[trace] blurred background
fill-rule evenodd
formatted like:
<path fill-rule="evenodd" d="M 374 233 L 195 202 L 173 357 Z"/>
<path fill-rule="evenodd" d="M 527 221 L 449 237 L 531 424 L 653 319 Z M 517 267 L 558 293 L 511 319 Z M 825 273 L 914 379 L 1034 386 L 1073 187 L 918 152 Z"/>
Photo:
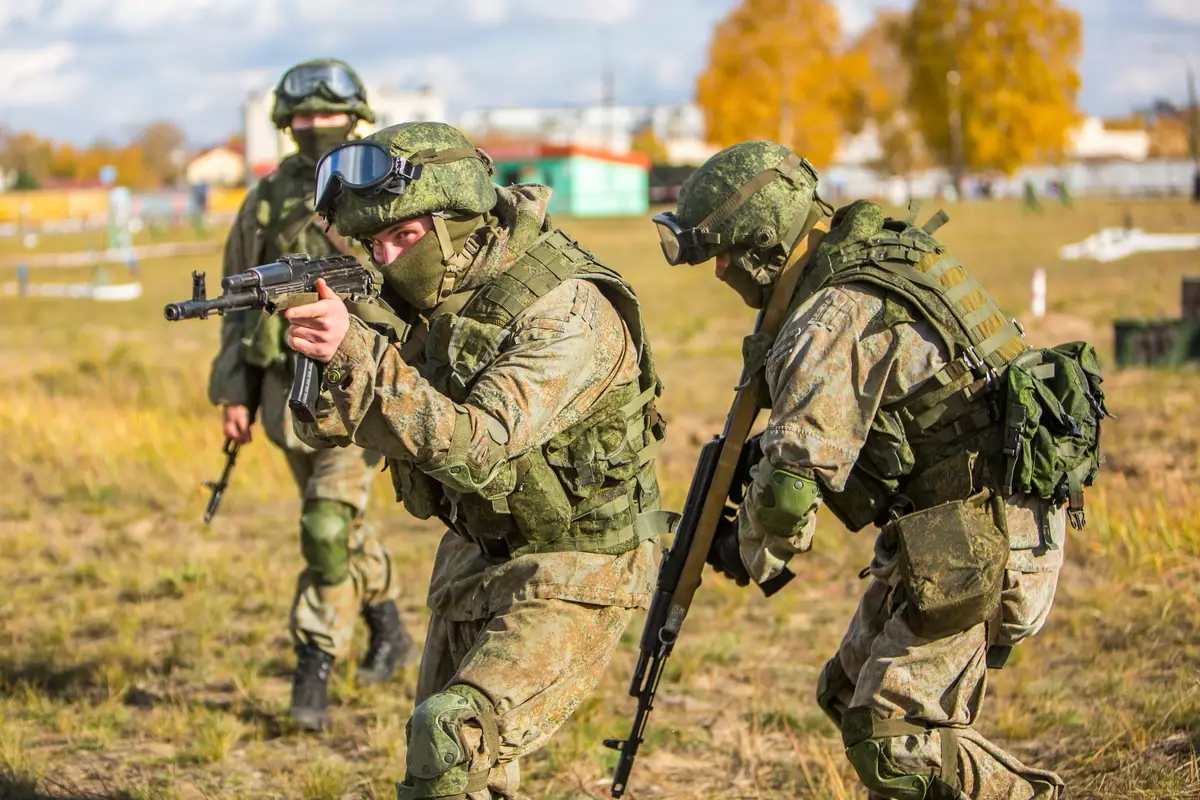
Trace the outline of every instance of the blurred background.
<path fill-rule="evenodd" d="M 1071 535 L 1058 599 L 1046 629 L 991 678 L 981 730 L 1019 756 L 1063 773 L 1074 798 L 1200 799 L 1200 423 L 1200 236 L 1195 69 L 1200 68 L 1200 4 L 1192 0 L 448 0 L 324 0 L 0 0 L 0 632 L 0 800 L 273 797 L 328 799 L 390 797 L 403 769 L 415 668 L 383 687 L 355 687 L 351 659 L 335 668 L 331 728 L 319 737 L 299 734 L 286 715 L 292 658 L 285 622 L 298 569 L 295 491 L 283 459 L 260 437 L 244 448 L 217 520 L 205 528 L 199 517 L 224 460 L 219 412 L 204 397 L 220 321 L 166 324 L 162 304 L 189 296 L 193 269 L 217 275 L 227 227 L 246 192 L 294 146 L 269 121 L 272 86 L 292 63 L 321 56 L 345 59 L 364 79 L 380 125 L 435 119 L 459 125 L 497 160 L 497 182 L 538 181 L 554 187 L 554 221 L 630 279 L 641 298 L 665 391 L 669 436 L 658 463 L 667 506 L 680 507 L 700 445 L 721 428 L 741 367 L 741 342 L 754 317 L 708 270 L 665 266 L 648 214 L 671 203 L 689 173 L 720 147 L 749 138 L 775 138 L 810 159 L 821 173 L 821 194 L 837 204 L 868 195 L 902 218 L 910 198 L 951 216 L 938 235 L 1040 347 L 1083 338 L 1096 344 L 1106 367 L 1108 465 L 1088 497 L 1088 529 Z M 813 686 L 857 602 L 872 543 L 823 515 L 815 549 L 793 565 L 801 577 L 770 602 L 721 580 L 706 579 L 665 679 L 630 798 L 862 798 L 837 732 L 812 702 Z M 633 625 L 597 691 L 523 773 L 533 798 L 604 798 L 614 756 L 599 741 L 625 734 L 632 707 L 625 693 L 640 626 Z M 381 474 L 372 493 L 371 522 L 397 558 L 402 614 L 419 638 L 426 624 L 425 586 L 440 530 L 407 517 Z"/>

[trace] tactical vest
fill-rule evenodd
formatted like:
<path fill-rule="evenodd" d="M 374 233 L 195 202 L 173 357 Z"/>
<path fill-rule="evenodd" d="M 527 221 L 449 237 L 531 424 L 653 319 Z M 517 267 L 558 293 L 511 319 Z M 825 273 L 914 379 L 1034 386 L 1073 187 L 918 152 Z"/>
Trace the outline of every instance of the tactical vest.
<path fill-rule="evenodd" d="M 827 505 L 852 530 L 886 522 L 889 517 L 968 497 L 985 486 L 998 493 L 1001 486 L 1003 411 L 998 405 L 1000 378 L 1010 360 L 1028 350 L 1020 324 L 1005 317 L 990 296 L 932 234 L 946 219 L 941 213 L 923 227 L 885 217 L 877 204 L 860 201 L 837 212 L 840 219 L 814 252 L 791 301 L 790 313 L 821 289 L 850 283 L 871 285 L 885 291 L 884 325 L 912 321 L 911 311 L 935 328 L 952 360 L 908 398 L 879 409 L 843 492 L 823 492 Z"/>
<path fill-rule="evenodd" d="M 313 168 L 295 154 L 283 160 L 276 171 L 258 183 L 255 214 L 262 239 L 255 266 L 268 263 L 285 255 L 305 253 L 316 259 L 347 253 L 363 257 L 333 233 L 324 231 L 325 226 L 312 208 L 315 181 Z M 281 317 L 264 313 L 246 314 L 242 351 L 243 359 L 253 366 L 264 368 L 277 367 L 291 362 L 291 353 L 285 342 L 287 324 Z"/>
<path fill-rule="evenodd" d="M 417 518 L 439 517 L 453 531 L 478 543 L 486 554 L 504 558 L 539 552 L 572 551 L 618 554 L 631 550 L 650 537 L 668 532 L 670 515 L 658 509 L 661 500 L 653 465 L 665 434 L 665 424 L 655 409 L 655 400 L 661 393 L 637 298 L 625 280 L 559 230 L 541 235 L 510 269 L 469 294 L 457 312 L 441 308 L 432 317 L 420 372 L 435 389 L 459 404 L 465 403 L 478 377 L 505 351 L 512 334 L 511 322 L 530 305 L 571 277 L 593 282 L 623 318 L 639 355 L 639 381 L 610 389 L 584 419 L 553 437 L 549 442 L 503 463 L 481 492 L 463 495 L 403 460 L 388 459 L 398 497 Z"/>

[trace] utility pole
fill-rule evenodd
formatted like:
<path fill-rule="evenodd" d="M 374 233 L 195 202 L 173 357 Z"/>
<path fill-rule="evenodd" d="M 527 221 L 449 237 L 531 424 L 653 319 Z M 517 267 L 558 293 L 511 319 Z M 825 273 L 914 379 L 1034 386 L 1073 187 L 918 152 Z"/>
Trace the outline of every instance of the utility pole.
<path fill-rule="evenodd" d="M 1193 180 L 1191 197 L 1194 203 L 1200 203 L 1200 109 L 1198 105 L 1194 72 L 1190 60 L 1180 53 L 1166 46 L 1160 45 L 1154 49 L 1161 54 L 1173 56 L 1180 59 L 1185 69 L 1188 98 L 1187 123 L 1189 153 L 1193 162 Z"/>

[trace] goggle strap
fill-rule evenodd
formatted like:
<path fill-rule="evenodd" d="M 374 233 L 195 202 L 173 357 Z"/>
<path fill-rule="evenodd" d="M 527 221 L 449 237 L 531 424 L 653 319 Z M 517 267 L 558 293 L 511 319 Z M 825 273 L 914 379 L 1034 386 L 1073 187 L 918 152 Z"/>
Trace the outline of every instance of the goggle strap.
<path fill-rule="evenodd" d="M 718 227 L 726 218 L 734 213 L 741 205 L 758 191 L 778 177 L 783 177 L 794 183 L 803 167 L 815 177 L 815 172 L 807 161 L 794 153 L 790 154 L 778 164 L 761 171 L 732 193 L 708 216 L 697 227 L 706 231 Z"/>
<path fill-rule="evenodd" d="M 490 159 L 479 149 L 472 147 L 457 147 L 438 150 L 432 148 L 419 151 L 413 154 L 408 160 L 420 164 L 445 164 L 468 158 L 477 158 L 490 168 Z"/>

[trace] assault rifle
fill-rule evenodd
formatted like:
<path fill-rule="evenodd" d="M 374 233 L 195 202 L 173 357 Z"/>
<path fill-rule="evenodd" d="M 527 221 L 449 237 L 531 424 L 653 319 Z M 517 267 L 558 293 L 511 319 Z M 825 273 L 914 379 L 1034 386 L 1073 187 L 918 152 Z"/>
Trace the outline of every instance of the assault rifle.
<path fill-rule="evenodd" d="M 223 315 L 228 312 L 262 310 L 272 313 L 317 301 L 316 281 L 323 278 L 331 290 L 347 299 L 351 312 L 394 341 L 403 339 L 408 327 L 379 297 L 382 286 L 382 276 L 374 270 L 360 264 L 353 256 L 340 255 L 314 260 L 304 253 L 282 257 L 278 260 L 222 279 L 223 295 L 207 299 L 204 272 L 192 272 L 193 290 L 191 299 L 165 305 L 164 314 L 166 320 L 205 319 L 211 314 Z M 305 423 L 315 422 L 323 365 L 298 353 L 295 376 L 288 404 L 296 418 Z"/>
<path fill-rule="evenodd" d="M 706 559 L 735 480 L 743 448 L 759 410 L 751 375 L 744 371 L 722 433 L 703 445 L 673 543 L 662 562 L 639 646 L 639 653 L 628 693 L 637 699 L 637 708 L 628 738 L 604 740 L 605 746 L 620 752 L 609 793 L 616 799 L 624 794 L 664 670 L 701 581 Z M 778 280 L 767 307 L 759 314 L 754 333 L 774 339 L 783 323 L 791 297 L 803 270 L 803 265 L 827 228 L 822 224 L 808 235 L 808 246 L 795 249 L 806 257 L 788 266 Z M 771 596 L 795 577 L 787 568 L 777 576 L 759 586 L 765 596 Z"/>
<path fill-rule="evenodd" d="M 211 490 L 210 498 L 208 502 L 204 516 L 205 525 L 210 524 L 218 509 L 235 463 L 240 444 L 231 438 L 226 438 L 223 448 L 223 452 L 226 456 L 226 462 L 220 478 L 216 481 L 206 481 L 202 484 Z"/>

